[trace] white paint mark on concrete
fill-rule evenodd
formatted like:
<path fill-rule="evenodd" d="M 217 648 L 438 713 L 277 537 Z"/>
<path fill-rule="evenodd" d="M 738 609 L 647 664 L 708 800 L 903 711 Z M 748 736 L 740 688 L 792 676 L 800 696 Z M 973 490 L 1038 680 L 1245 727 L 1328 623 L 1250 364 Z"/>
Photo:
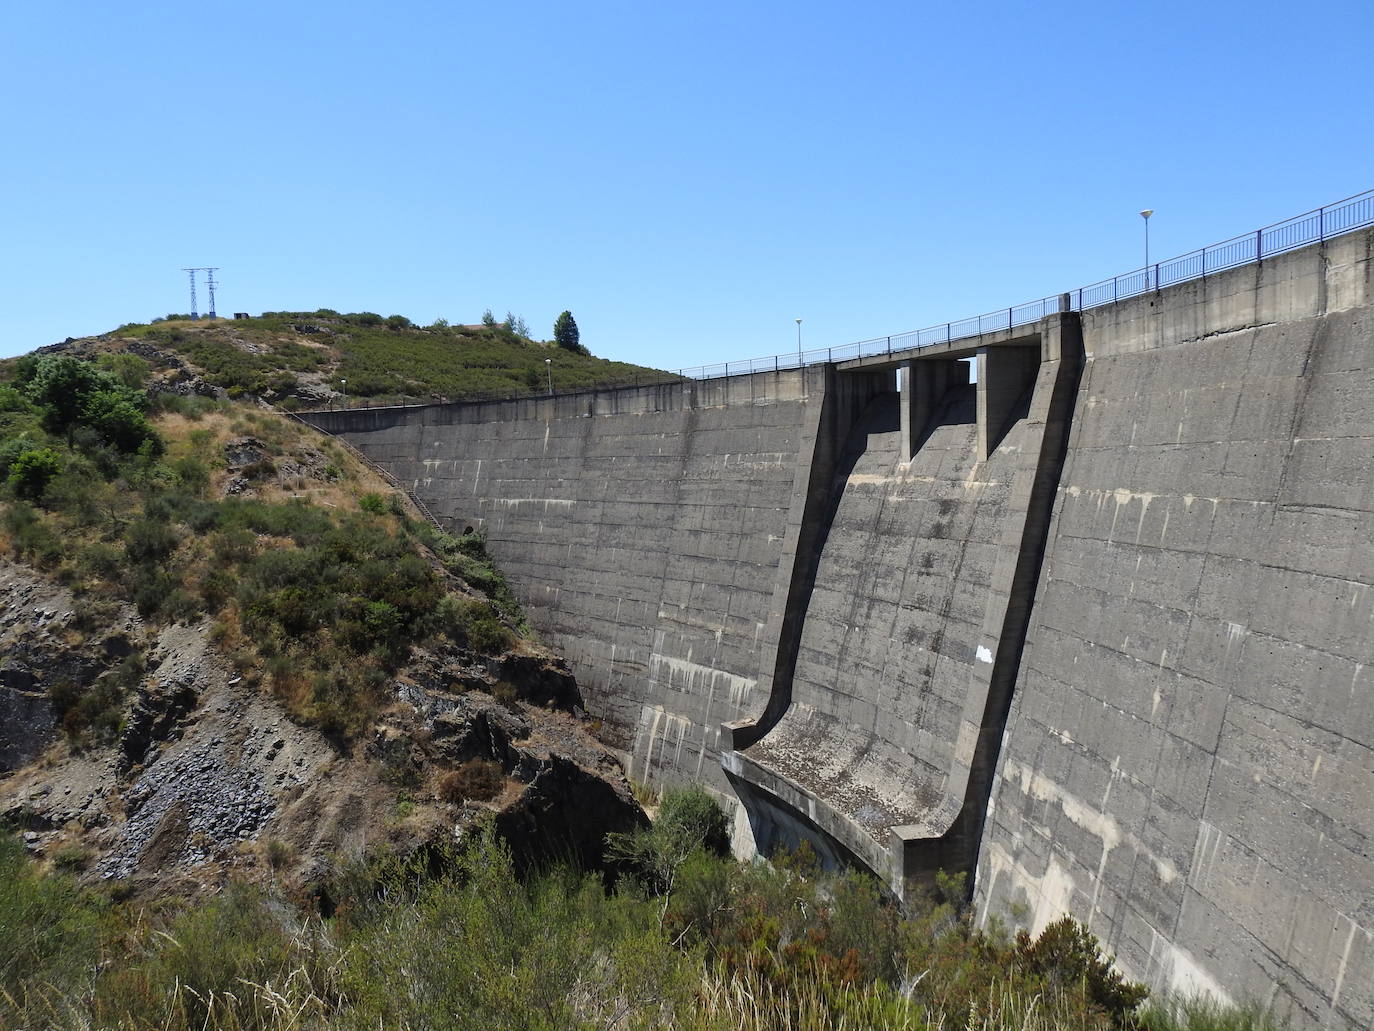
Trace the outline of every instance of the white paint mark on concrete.
<path fill-rule="evenodd" d="M 977 660 L 989 664 L 993 662 L 993 654 L 986 646 L 978 645 L 976 649 L 976 656 Z"/>

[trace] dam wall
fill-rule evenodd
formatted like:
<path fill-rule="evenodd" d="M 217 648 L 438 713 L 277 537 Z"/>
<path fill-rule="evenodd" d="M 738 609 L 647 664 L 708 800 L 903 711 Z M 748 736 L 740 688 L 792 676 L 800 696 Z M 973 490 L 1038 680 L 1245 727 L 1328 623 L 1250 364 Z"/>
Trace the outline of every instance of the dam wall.
<path fill-rule="evenodd" d="M 619 750 L 630 775 L 649 784 L 693 780 L 727 791 L 717 752 L 719 724 L 751 715 L 768 697 L 756 689 L 763 669 L 770 680 L 780 613 L 773 613 L 774 593 L 791 528 L 792 555 L 805 520 L 806 487 L 827 438 L 822 431 L 827 397 L 833 414 L 852 383 L 825 390 L 833 371 L 814 367 L 716 380 L 503 402 L 342 411 L 309 414 L 311 423 L 341 436 L 414 492 L 438 518 L 456 531 L 479 527 L 539 634 L 569 659 L 603 740 Z"/>
<path fill-rule="evenodd" d="M 1374 1027 L 1374 485 L 1374 281 L 1374 232 L 1365 230 L 1131 299 L 988 335 L 800 370 L 509 402 L 307 414 L 397 477 L 455 530 L 480 526 L 540 634 L 569 657 L 593 714 L 637 780 L 697 780 L 738 806 L 737 829 L 761 849 L 812 840 L 829 859 L 865 865 L 902 896 L 940 869 L 969 871 L 978 915 L 1038 930 L 1066 911 L 1089 924 L 1129 975 L 1165 988 L 1264 1002 L 1300 1027 Z"/>
<path fill-rule="evenodd" d="M 1374 491 L 1374 315 L 1369 232 L 1082 314 L 1086 359 L 1025 650 L 1016 684 L 976 878 L 979 907 L 1040 928 L 1066 910 L 1088 923 L 1133 974 L 1154 983 L 1264 1001 L 1300 1025 L 1367 1027 L 1374 1023 Z"/>

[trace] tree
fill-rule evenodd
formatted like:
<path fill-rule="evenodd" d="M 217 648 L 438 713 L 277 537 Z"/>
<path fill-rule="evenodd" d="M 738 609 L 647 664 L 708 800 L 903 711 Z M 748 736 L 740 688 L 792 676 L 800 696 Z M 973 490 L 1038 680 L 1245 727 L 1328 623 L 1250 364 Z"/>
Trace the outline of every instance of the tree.
<path fill-rule="evenodd" d="M 89 363 L 69 355 L 44 356 L 36 363 L 25 387 L 30 399 L 41 409 L 44 427 L 54 434 L 67 433 L 71 427 L 80 421 L 83 410 L 92 395 L 103 390 L 114 390 L 120 387 L 118 381 Z"/>
<path fill-rule="evenodd" d="M 44 428 L 55 434 L 66 434 L 70 446 L 74 429 L 80 426 L 89 427 L 103 440 L 121 451 L 132 453 L 151 441 L 154 453 L 160 453 L 161 445 L 143 413 L 148 401 L 144 392 L 127 387 L 114 375 L 92 364 L 69 355 L 49 355 L 38 360 L 25 386 L 25 393 L 40 410 Z"/>
<path fill-rule="evenodd" d="M 554 339 L 558 346 L 574 353 L 585 355 L 589 354 L 588 350 L 580 344 L 580 333 L 575 320 L 570 311 L 565 310 L 557 318 L 554 325 Z"/>
<path fill-rule="evenodd" d="M 523 338 L 528 338 L 528 326 L 523 317 L 514 314 L 508 310 L 504 323 L 502 324 L 504 328 L 516 335 Z"/>

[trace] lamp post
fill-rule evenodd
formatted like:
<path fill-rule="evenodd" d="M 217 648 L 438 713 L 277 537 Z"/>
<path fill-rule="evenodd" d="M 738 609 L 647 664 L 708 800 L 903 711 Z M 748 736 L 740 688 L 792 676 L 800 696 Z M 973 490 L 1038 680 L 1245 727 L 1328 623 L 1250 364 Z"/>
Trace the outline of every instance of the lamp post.
<path fill-rule="evenodd" d="M 346 395 L 346 384 L 347 380 L 344 378 L 340 378 L 341 390 L 341 407 L 347 408 Z"/>
<path fill-rule="evenodd" d="M 545 358 L 547 379 L 548 381 L 548 392 L 549 396 L 553 396 L 553 392 L 551 376 L 551 358 Z"/>
<path fill-rule="evenodd" d="M 1145 287 L 1147 291 L 1150 287 L 1149 236 L 1148 225 L 1149 227 L 1149 219 L 1153 213 L 1153 209 L 1146 209 L 1139 212 L 1144 221 L 1145 231 Z"/>
<path fill-rule="evenodd" d="M 798 346 L 798 364 L 800 368 L 803 364 L 802 349 L 802 336 L 801 332 L 802 318 L 796 318 Z"/>

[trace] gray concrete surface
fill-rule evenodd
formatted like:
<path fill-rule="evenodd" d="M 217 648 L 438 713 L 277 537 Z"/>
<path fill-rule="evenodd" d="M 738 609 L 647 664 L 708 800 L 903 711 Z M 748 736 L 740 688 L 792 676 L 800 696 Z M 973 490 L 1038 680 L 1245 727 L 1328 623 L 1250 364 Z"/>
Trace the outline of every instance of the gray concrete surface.
<path fill-rule="evenodd" d="M 1263 1001 L 1302 1027 L 1369 1028 L 1374 1022 L 1374 710 L 1369 669 L 1374 659 L 1374 479 L 1374 309 L 1370 308 L 1371 234 L 1363 233 L 1084 315 L 1087 360 L 1025 653 L 1020 667 L 977 875 L 979 908 L 1041 926 L 1067 910 L 1089 923 L 1131 973 L 1158 985 Z"/>
<path fill-rule="evenodd" d="M 1367 231 L 1083 314 L 1081 378 L 1073 316 L 946 346 L 807 370 L 507 403 L 312 416 L 408 483 L 453 526 L 482 525 L 542 635 L 566 651 L 592 707 L 639 780 L 699 779 L 728 800 L 738 791 L 759 846 L 815 838 L 831 858 L 862 861 L 899 889 L 933 865 L 974 868 L 977 911 L 1038 929 L 1065 911 L 1087 921 L 1130 975 L 1164 988 L 1262 1000 L 1303 1028 L 1374 1026 L 1374 646 L 1373 233 Z M 1008 376 L 972 388 L 935 372 L 900 400 L 887 379 L 902 365 L 918 385 L 922 362 L 979 356 Z M 995 350 L 1040 345 L 1040 361 Z"/>

